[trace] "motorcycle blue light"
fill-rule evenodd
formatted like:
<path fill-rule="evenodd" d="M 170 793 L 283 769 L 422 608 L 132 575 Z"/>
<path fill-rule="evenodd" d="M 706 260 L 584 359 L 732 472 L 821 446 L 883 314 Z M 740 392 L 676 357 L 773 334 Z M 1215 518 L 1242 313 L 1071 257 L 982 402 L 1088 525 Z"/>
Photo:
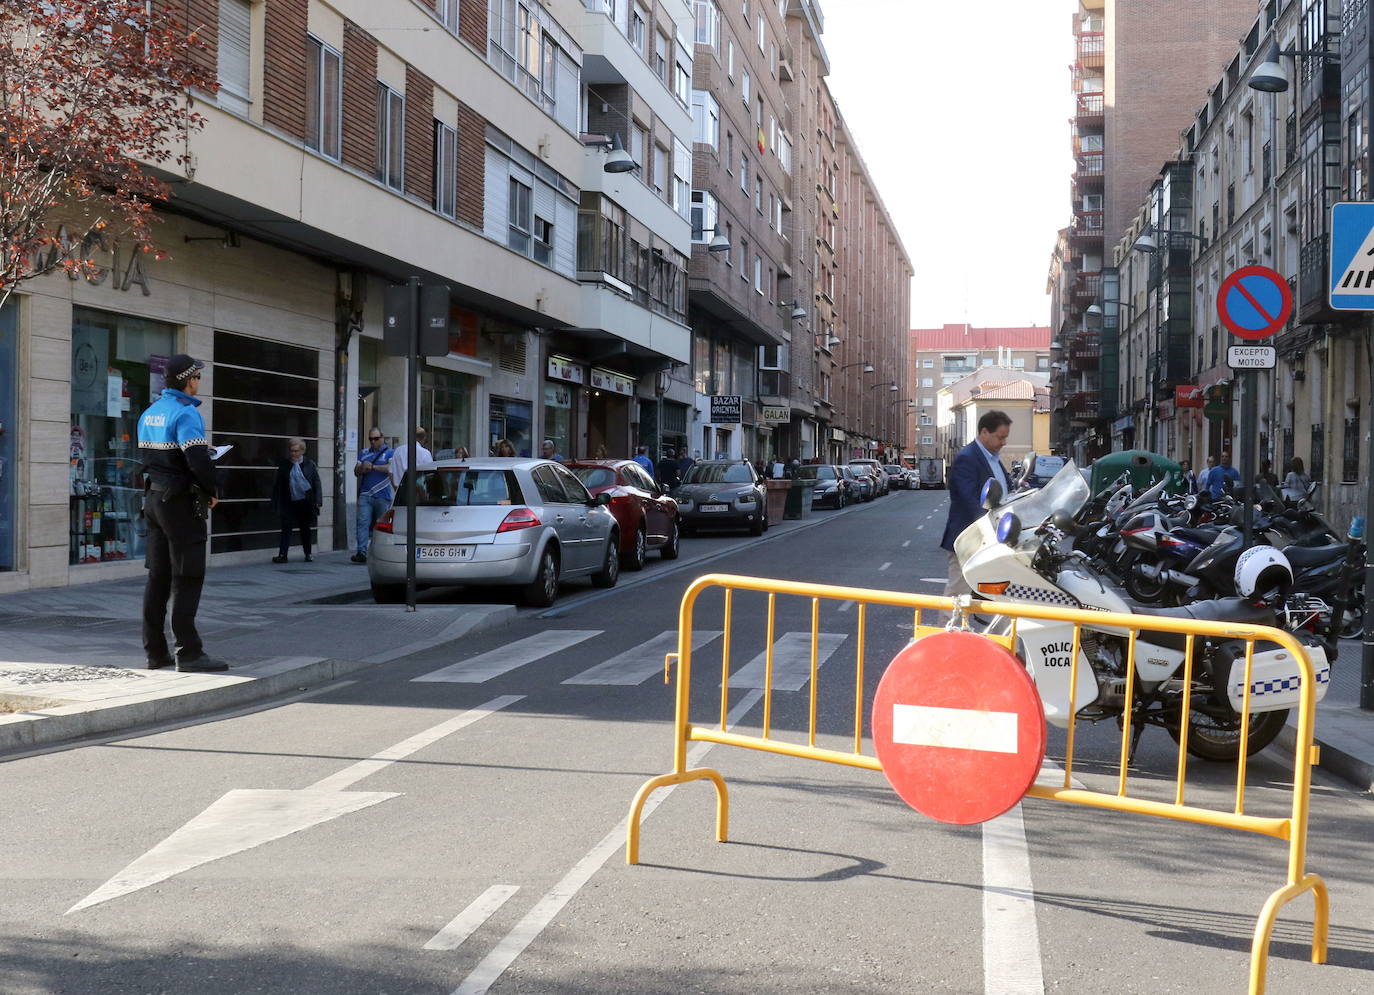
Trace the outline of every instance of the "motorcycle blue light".
<path fill-rule="evenodd" d="M 999 519 L 996 531 L 996 539 L 1002 543 L 1014 543 L 1019 536 L 1020 528 L 1019 518 L 1012 512 L 1007 512 Z"/>

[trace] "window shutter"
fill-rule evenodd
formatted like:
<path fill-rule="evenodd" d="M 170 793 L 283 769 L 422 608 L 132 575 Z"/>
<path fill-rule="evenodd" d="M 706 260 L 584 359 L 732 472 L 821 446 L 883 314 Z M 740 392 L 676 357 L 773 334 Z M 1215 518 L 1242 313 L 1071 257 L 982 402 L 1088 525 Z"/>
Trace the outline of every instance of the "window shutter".
<path fill-rule="evenodd" d="M 504 244 L 507 236 L 508 220 L 508 191 L 509 169 L 507 160 L 488 146 L 485 150 L 486 157 L 484 191 L 484 232 L 487 236 Z"/>
<path fill-rule="evenodd" d="M 567 277 L 576 277 L 576 242 L 577 208 L 574 203 L 564 197 L 557 197 L 556 209 L 557 213 L 555 235 L 555 269 Z"/>
<path fill-rule="evenodd" d="M 219 33 L 218 72 L 220 85 L 219 102 L 222 107 L 246 115 L 251 105 L 250 59 L 251 55 L 251 6 L 248 0 L 221 0 L 219 7 Z"/>

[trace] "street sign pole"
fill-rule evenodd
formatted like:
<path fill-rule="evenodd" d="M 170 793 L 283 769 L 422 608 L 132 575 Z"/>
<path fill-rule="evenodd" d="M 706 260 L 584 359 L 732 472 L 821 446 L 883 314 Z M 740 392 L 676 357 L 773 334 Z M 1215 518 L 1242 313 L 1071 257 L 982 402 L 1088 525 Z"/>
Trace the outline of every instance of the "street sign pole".
<path fill-rule="evenodd" d="M 1367 506 L 1365 521 L 1366 568 L 1364 598 L 1364 620 L 1359 707 L 1363 710 L 1374 711 L 1374 625 L 1370 622 L 1374 614 L 1374 559 L 1368 552 L 1370 522 L 1374 522 L 1374 486 L 1369 482 L 1374 471 L 1374 430 L 1366 433 L 1369 441 L 1366 465 L 1366 484 Z M 1370 399 L 1364 403 L 1371 406 L 1369 417 L 1374 420 L 1374 363 L 1368 363 L 1371 372 Z M 1365 333 L 1365 347 L 1367 352 L 1374 347 L 1374 323 L 1367 322 Z"/>
<path fill-rule="evenodd" d="M 1256 495 L 1257 457 L 1256 449 L 1257 437 L 1257 372 L 1250 371 L 1243 374 L 1237 373 L 1237 380 L 1243 380 L 1241 426 L 1242 496 L 1243 500 L 1242 517 L 1243 545 L 1246 549 L 1251 545 L 1253 537 L 1254 515 L 1254 502 Z"/>
<path fill-rule="evenodd" d="M 418 400 L 417 389 L 419 358 L 420 315 L 419 308 L 420 284 L 417 276 L 407 279 L 406 290 L 409 303 L 408 312 L 409 326 L 406 331 L 409 346 L 407 357 L 407 460 L 406 465 L 409 484 L 407 491 L 407 532 L 406 611 L 416 612 L 416 547 L 417 543 L 416 520 L 416 468 L 417 450 L 416 437 Z"/>

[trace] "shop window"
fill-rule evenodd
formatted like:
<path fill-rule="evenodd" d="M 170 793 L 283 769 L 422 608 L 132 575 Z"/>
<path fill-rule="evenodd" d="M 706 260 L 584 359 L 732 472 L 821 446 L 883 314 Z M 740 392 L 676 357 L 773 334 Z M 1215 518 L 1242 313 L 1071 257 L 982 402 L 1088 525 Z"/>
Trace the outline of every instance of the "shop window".
<path fill-rule="evenodd" d="M 544 387 L 544 427 L 543 438 L 553 441 L 555 453 L 571 459 L 577 452 L 573 444 L 573 402 L 575 386 L 567 383 L 545 382 Z"/>
<path fill-rule="evenodd" d="M 533 451 L 532 432 L 532 408 L 529 402 L 494 396 L 489 401 L 489 453 L 494 456 L 498 440 L 506 439 L 511 443 L 520 457 L 530 457 Z"/>
<path fill-rule="evenodd" d="M 166 360 L 176 352 L 175 326 L 86 308 L 73 309 L 70 409 L 69 563 L 76 564 L 140 558 L 144 553 L 144 540 L 136 529 L 142 499 L 141 460 L 137 445 L 137 419 L 161 390 Z"/>
<path fill-rule="evenodd" d="M 419 423 L 427 429 L 427 445 L 436 459 L 453 458 L 458 446 L 470 447 L 473 436 L 473 408 L 478 386 L 477 378 L 461 373 L 432 369 L 421 369 Z"/>
<path fill-rule="evenodd" d="M 330 480 L 320 440 L 319 354 L 318 350 L 218 331 L 214 334 L 213 377 L 213 410 L 208 420 L 212 445 L 234 445 L 223 461 L 222 499 L 211 516 L 211 553 L 272 548 L 278 540 L 279 521 L 269 505 L 276 463 L 285 456 L 287 441 L 294 436 L 306 440 L 307 456 L 320 465 L 322 479 Z"/>

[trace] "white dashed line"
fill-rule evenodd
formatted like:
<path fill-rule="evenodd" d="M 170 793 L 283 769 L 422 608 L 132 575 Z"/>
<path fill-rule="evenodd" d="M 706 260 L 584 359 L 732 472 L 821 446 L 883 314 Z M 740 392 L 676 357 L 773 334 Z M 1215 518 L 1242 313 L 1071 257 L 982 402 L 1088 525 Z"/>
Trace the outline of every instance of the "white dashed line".
<path fill-rule="evenodd" d="M 907 540 L 902 543 L 902 548 L 907 548 L 910 546 L 911 540 Z"/>
<path fill-rule="evenodd" d="M 512 896 L 519 890 L 518 886 L 508 885 L 493 885 L 488 889 L 423 946 L 424 950 L 455 950 Z"/>
<path fill-rule="evenodd" d="M 891 562 L 884 562 L 879 568 L 879 572 L 883 572 L 890 568 L 892 564 Z"/>

